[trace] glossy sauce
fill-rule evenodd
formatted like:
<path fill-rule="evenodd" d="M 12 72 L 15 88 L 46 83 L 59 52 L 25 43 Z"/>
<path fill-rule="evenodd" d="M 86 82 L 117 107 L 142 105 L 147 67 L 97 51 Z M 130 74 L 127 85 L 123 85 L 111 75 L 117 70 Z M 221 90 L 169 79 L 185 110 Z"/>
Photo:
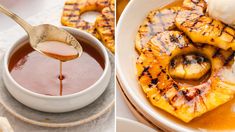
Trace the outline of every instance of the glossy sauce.
<path fill-rule="evenodd" d="M 82 55 L 78 58 L 67 62 L 63 62 L 63 68 L 61 61 L 48 57 L 32 49 L 28 43 L 22 47 L 14 53 L 10 60 L 9 67 L 10 72 L 13 78 L 21 85 L 27 89 L 40 94 L 55 96 L 62 94 L 64 95 L 76 93 L 83 90 L 87 88 L 93 84 L 99 79 L 103 72 L 104 66 L 104 58 L 100 55 L 98 51 L 89 45 L 84 43 L 81 43 L 84 51 Z"/>
<path fill-rule="evenodd" d="M 211 111 L 206 113 L 200 117 L 193 119 L 189 124 L 190 126 L 203 129 L 216 130 L 235 130 L 235 99 L 234 99 L 222 105 Z"/>
<path fill-rule="evenodd" d="M 46 42 L 42 42 L 38 44 L 36 48 L 40 51 L 48 56 L 49 56 L 56 59 L 63 61 L 66 61 L 74 59 L 78 57 L 78 55 L 79 55 L 77 50 L 73 47 L 64 43 L 56 41 L 44 41 Z"/>
<path fill-rule="evenodd" d="M 189 123 L 185 123 L 181 121 L 185 126 L 188 126 L 203 130 L 211 131 L 215 130 L 216 131 L 220 130 L 223 131 L 234 131 L 235 129 L 235 97 L 234 99 L 218 107 L 213 110 L 206 113 L 199 117 L 194 119 L 190 122 Z M 176 0 L 176 2 L 174 2 L 162 8 L 166 8 L 176 6 L 182 6 L 182 4 L 183 0 Z M 195 82 L 188 82 L 186 83 L 192 84 Z"/>
<path fill-rule="evenodd" d="M 72 60 L 78 57 L 79 55 L 78 51 L 73 47 L 65 43 L 64 43 L 57 41 L 44 41 L 46 42 L 42 42 L 38 43 L 36 49 L 46 55 L 55 59 L 60 60 L 60 69 L 59 73 L 60 85 L 60 96 L 62 96 L 63 92 L 63 81 L 61 80 L 65 79 L 63 77 L 62 60 L 63 62 L 67 61 Z"/>

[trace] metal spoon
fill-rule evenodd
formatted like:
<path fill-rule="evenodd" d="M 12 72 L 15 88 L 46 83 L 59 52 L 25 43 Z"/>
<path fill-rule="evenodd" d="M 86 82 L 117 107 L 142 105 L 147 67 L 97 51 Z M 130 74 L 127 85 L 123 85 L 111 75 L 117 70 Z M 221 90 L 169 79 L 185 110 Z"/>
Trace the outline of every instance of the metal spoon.
<path fill-rule="evenodd" d="M 31 25 L 15 14 L 0 4 L 0 12 L 1 12 L 13 19 L 16 22 L 28 33 L 30 44 L 32 47 L 32 48 L 41 53 L 53 58 L 58 59 L 62 61 L 66 61 L 74 59 L 81 56 L 82 52 L 83 52 L 82 47 L 75 37 L 74 38 L 71 34 L 64 30 L 52 25 L 46 24 L 39 25 L 37 26 L 33 26 Z M 44 52 L 38 48 L 38 44 L 47 41 L 56 41 L 64 43 L 62 44 L 67 44 L 68 46 L 72 46 L 73 48 L 77 50 L 77 55 L 74 57 L 66 57 L 54 55 L 48 54 Z"/>

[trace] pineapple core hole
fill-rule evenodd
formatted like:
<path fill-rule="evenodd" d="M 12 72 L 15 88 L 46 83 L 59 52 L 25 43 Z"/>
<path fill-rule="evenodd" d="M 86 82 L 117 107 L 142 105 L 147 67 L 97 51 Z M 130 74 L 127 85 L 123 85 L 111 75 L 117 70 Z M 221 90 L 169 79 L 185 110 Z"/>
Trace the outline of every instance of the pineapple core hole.
<path fill-rule="evenodd" d="M 87 22 L 91 23 L 95 23 L 97 16 L 101 14 L 100 13 L 96 11 L 88 11 L 81 14 L 81 19 Z"/>
<path fill-rule="evenodd" d="M 199 84 L 204 81 L 207 80 L 210 75 L 211 64 L 209 60 L 205 57 L 199 54 L 188 54 L 184 55 L 180 55 L 175 57 L 170 61 L 169 68 L 169 73 L 172 78 L 182 83 Z"/>

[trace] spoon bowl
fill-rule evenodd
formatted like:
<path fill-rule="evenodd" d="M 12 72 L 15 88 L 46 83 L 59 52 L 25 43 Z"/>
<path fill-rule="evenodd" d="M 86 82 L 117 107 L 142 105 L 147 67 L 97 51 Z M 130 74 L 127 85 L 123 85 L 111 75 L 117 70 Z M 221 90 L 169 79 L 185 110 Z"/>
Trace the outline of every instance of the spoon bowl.
<path fill-rule="evenodd" d="M 61 61 L 68 61 L 76 58 L 81 56 L 83 49 L 82 51 L 82 47 L 80 44 L 76 39 L 76 38 L 66 31 L 55 26 L 48 24 L 44 24 L 36 26 L 33 26 L 28 23 L 18 16 L 6 8 L 4 6 L 0 5 L 0 11 L 11 18 L 21 26 L 28 34 L 30 42 L 30 44 L 32 47 L 32 48 L 41 53 L 48 56 Z M 39 46 L 39 44 L 41 44 L 47 42 L 47 41 L 54 42 L 59 42 L 60 44 L 64 44 L 63 47 L 65 47 L 74 53 L 68 56 L 68 55 L 58 54 L 62 51 L 59 51 L 60 48 L 56 47 L 59 45 L 50 46 L 47 46 L 43 45 Z M 45 49 L 45 47 L 50 48 L 49 51 L 54 50 L 53 54 L 52 52 L 48 53 L 47 51 L 43 50 L 40 48 L 38 47 L 42 47 L 43 46 L 43 49 Z M 74 49 L 73 52 L 71 48 L 72 48 Z M 76 51 L 75 53 L 74 51 L 75 49 Z M 55 50 L 58 49 L 57 51 Z"/>
<path fill-rule="evenodd" d="M 29 31 L 29 39 L 30 43 L 33 48 L 41 53 L 53 58 L 58 59 L 62 61 L 66 61 L 74 59 L 81 56 L 82 52 L 83 52 L 82 47 L 75 37 L 63 29 L 61 29 L 55 26 L 47 24 L 42 24 L 44 25 L 35 26 L 30 30 Z M 40 43 L 46 42 L 49 41 L 57 41 L 62 43 L 60 44 L 64 44 L 76 50 L 76 53 L 69 57 L 70 56 L 59 56 L 59 57 L 54 54 L 49 54 L 43 51 L 39 46 Z"/>

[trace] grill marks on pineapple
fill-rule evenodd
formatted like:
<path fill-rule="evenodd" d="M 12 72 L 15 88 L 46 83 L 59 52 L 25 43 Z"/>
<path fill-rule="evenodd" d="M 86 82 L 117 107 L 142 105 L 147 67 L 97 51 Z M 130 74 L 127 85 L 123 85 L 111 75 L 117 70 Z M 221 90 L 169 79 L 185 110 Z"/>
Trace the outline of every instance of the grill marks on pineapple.
<path fill-rule="evenodd" d="M 62 25 L 68 26 L 70 27 L 74 27 L 79 29 L 84 30 L 92 34 L 98 38 L 99 38 L 99 35 L 96 30 L 93 23 L 90 23 L 85 21 L 81 19 L 81 14 L 88 11 L 97 11 L 101 12 L 102 9 L 109 6 L 110 3 L 109 0 L 67 0 L 65 3 L 61 20 Z"/>
<path fill-rule="evenodd" d="M 167 23 L 165 24 L 163 20 L 166 15 L 171 15 L 171 13 L 165 14 L 164 14 L 160 11 L 157 13 L 156 11 L 154 14 L 155 17 L 159 18 L 159 25 L 157 26 L 161 26 L 163 29 L 164 31 L 165 29 L 165 25 L 167 25 Z"/>
<path fill-rule="evenodd" d="M 190 29 L 190 33 L 191 32 L 194 30 L 194 26 L 200 22 L 201 22 L 199 18 L 205 15 L 198 14 L 198 12 L 193 12 L 190 10 L 185 10 L 181 9 L 184 11 L 181 11 L 178 13 L 185 17 L 181 18 L 177 17 L 178 19 L 179 24 L 182 26 L 184 26 Z M 188 25 L 187 21 L 191 21 L 190 25 L 189 23 Z M 214 22 L 212 21 L 208 23 L 211 24 L 211 22 Z M 204 33 L 206 33 L 205 31 Z"/>
<path fill-rule="evenodd" d="M 199 80 L 203 79 L 203 77 L 209 73 L 211 68 L 211 65 L 209 60 L 203 56 L 197 53 L 188 53 L 190 54 L 185 54 L 174 57 L 170 62 L 169 69 L 169 74 L 170 74 L 172 78 L 176 79 L 191 80 Z"/>
<path fill-rule="evenodd" d="M 233 61 L 234 56 L 235 58 L 235 51 L 230 50 L 232 49 L 225 51 L 227 50 L 219 49 L 221 48 L 216 48 L 216 47 L 205 44 L 201 44 L 199 45 L 195 45 L 200 47 L 197 48 L 202 49 L 206 47 L 213 47 L 213 52 L 211 49 L 212 54 L 212 58 L 215 59 L 219 59 L 225 67 L 226 66 L 232 61 Z"/>
<path fill-rule="evenodd" d="M 175 37 L 174 35 L 170 35 L 170 42 L 175 43 L 179 43 L 179 38 L 182 36 Z"/>
<path fill-rule="evenodd" d="M 149 67 L 144 67 L 144 70 L 143 71 L 139 77 L 139 80 L 142 76 L 147 75 L 149 76 L 149 78 L 153 78 L 152 77 L 149 71 L 147 70 L 151 67 L 147 66 Z"/>
<path fill-rule="evenodd" d="M 226 51 L 222 49 L 218 48 L 214 48 L 216 49 L 213 54 L 212 58 L 216 59 L 216 58 L 220 59 L 220 61 L 224 64 L 222 65 L 227 66 L 233 59 L 235 55 L 235 52 L 231 50 Z"/>
<path fill-rule="evenodd" d="M 168 30 L 171 30 L 176 28 L 174 20 L 178 11 L 178 7 L 173 7 L 175 8 L 170 8 L 157 10 L 151 11 L 146 18 L 143 23 L 139 28 L 136 38 L 136 48 L 140 53 L 143 48 L 150 39 L 152 37 L 158 33 Z"/>
<path fill-rule="evenodd" d="M 229 27 L 227 25 L 223 25 L 222 29 L 218 36 L 220 37 L 223 33 L 225 29 L 225 28 Z"/>
<path fill-rule="evenodd" d="M 209 45 L 201 44 L 191 44 L 184 34 L 178 31 L 165 31 L 158 34 L 150 40 L 141 54 L 137 61 L 136 68 L 137 66 L 138 79 L 141 86 L 152 104 L 168 112 L 186 122 L 188 122 L 194 118 L 199 116 L 217 107 L 231 99 L 233 95 L 233 92 L 231 92 L 232 86 L 224 85 L 218 75 L 219 70 L 226 64 L 228 69 L 231 65 L 227 63 L 233 60 L 234 52 L 222 50 Z M 209 58 L 213 66 L 216 62 L 216 66 L 212 68 L 212 72 L 210 77 L 205 81 L 197 85 L 186 85 L 182 84 L 171 78 L 167 67 L 170 65 L 174 66 L 174 63 L 170 63 L 170 60 L 177 55 L 183 52 L 194 53 L 194 52 L 203 54 Z M 198 60 L 200 63 L 206 61 L 199 57 Z"/>
<path fill-rule="evenodd" d="M 233 60 L 235 56 L 235 52 L 234 52 L 225 60 L 224 65 L 225 66 L 227 66 L 232 60 L 233 62 Z"/>
<path fill-rule="evenodd" d="M 96 20 L 95 26 L 98 32 L 101 37 L 102 42 L 103 42 L 108 49 L 114 53 L 115 51 L 115 20 L 115 7 L 114 2 L 113 0 L 111 6 L 107 7 L 102 10 L 102 15 L 98 16 Z"/>
<path fill-rule="evenodd" d="M 227 68 L 231 68 L 232 63 L 234 60 L 235 52 L 228 48 L 233 48 L 231 45 L 227 46 L 228 43 L 234 43 L 235 31 L 229 27 L 217 21 L 205 16 L 206 4 L 204 0 L 184 0 L 183 7 L 185 8 L 175 8 L 157 10 L 150 12 L 148 16 L 140 27 L 136 39 L 136 48 L 141 54 L 136 65 L 137 67 L 138 79 L 141 86 L 152 104 L 168 112 L 186 122 L 188 122 L 194 118 L 199 116 L 221 105 L 230 100 L 233 96 L 232 87 L 228 84 L 224 84 L 218 74 L 221 69 L 224 65 Z M 195 53 L 201 53 L 207 57 L 214 65 L 211 74 L 206 81 L 200 81 L 200 84 L 192 85 L 184 85 L 171 78 L 168 67 L 175 67 L 175 62 L 170 60 L 178 54 L 183 53 L 193 53 L 196 51 Z M 184 61 L 185 66 L 194 63 L 202 63 L 208 61 L 198 57 L 195 62 Z M 170 30 L 178 30 L 178 29 L 184 32 L 172 31 Z M 187 39 L 184 33 L 188 36 L 191 40 Z M 176 21 L 172 19 L 167 18 L 176 18 Z M 170 19 L 170 23 L 166 22 Z M 174 13 L 170 12 L 173 9 Z M 169 14 L 166 13 L 168 10 Z M 164 10 L 166 11 L 164 15 Z M 195 43 L 194 45 L 191 41 Z"/>
<path fill-rule="evenodd" d="M 175 82 L 174 81 L 166 71 L 166 67 L 164 70 L 163 66 L 159 66 L 160 70 L 156 77 L 157 78 L 153 78 L 154 75 L 151 75 L 151 67 L 154 67 L 154 65 L 150 65 L 146 67 L 145 67 L 139 77 L 139 81 L 143 76 L 148 76 L 150 79 L 148 86 L 152 87 L 153 86 L 154 86 L 159 89 L 161 96 L 163 96 L 170 102 L 174 102 L 175 99 L 176 101 L 176 96 L 180 96 L 181 92 L 185 99 L 190 98 L 186 95 L 189 95 L 189 91 L 181 90 L 179 88 L 180 86 Z M 175 31 L 171 31 L 173 32 L 164 32 L 157 35 L 156 37 L 157 42 L 154 43 L 161 43 L 157 46 L 159 46 L 161 50 L 159 50 L 162 54 L 166 53 L 164 54 L 170 55 L 172 51 L 176 49 L 176 48 L 180 48 L 180 49 L 188 47 L 188 43 L 187 39 L 186 42 L 184 39 L 186 39 L 182 34 L 182 33 Z M 179 92 L 176 92 L 174 96 L 174 97 L 170 99 L 166 94 L 171 88 L 173 88 Z M 169 85 L 165 85 L 165 87 L 160 88 L 158 85 L 159 81 L 164 81 L 159 83 L 170 82 Z M 197 96 L 191 93 L 190 92 L 191 96 Z M 143 62 L 139 61 L 139 63 L 143 65 Z M 201 62 L 205 60 L 197 60 Z M 171 46 L 170 45 L 170 43 L 174 43 Z M 174 47 L 171 50 L 170 47 Z M 185 43 L 180 43 L 183 41 Z M 165 80 L 159 80 L 162 79 L 162 78 Z M 198 92 L 194 93 L 197 94 L 197 93 Z"/>
<path fill-rule="evenodd" d="M 76 13 L 75 15 L 73 11 L 72 13 L 73 10 L 80 10 L 76 7 L 80 4 L 78 3 L 65 3 L 64 11 L 70 11 L 72 12 L 70 13 L 72 14 L 68 14 L 64 15 L 67 16 L 69 21 L 70 21 L 72 17 L 78 17 L 78 16 Z M 72 8 L 70 8 L 71 5 Z"/>
<path fill-rule="evenodd" d="M 160 52 L 160 53 L 164 53 L 170 56 L 171 56 L 173 50 L 176 48 L 182 49 L 183 48 L 188 47 L 188 42 L 190 41 L 184 41 L 183 33 L 181 32 L 173 32 L 175 31 L 169 32 L 166 31 L 158 34 L 150 40 L 154 42 L 154 44 L 158 44 L 157 45 L 160 49 L 159 48 Z"/>
<path fill-rule="evenodd" d="M 151 80 L 151 84 L 156 85 L 158 82 L 158 78 L 153 79 Z"/>
<path fill-rule="evenodd" d="M 144 26 L 144 27 L 148 27 L 150 31 L 149 36 L 153 36 L 157 33 L 154 32 L 154 27 L 153 29 L 154 26 L 152 22 L 150 17 L 149 16 L 146 18 L 148 22 L 148 26 L 147 24 L 145 25 Z M 140 34 L 142 35 L 143 38 L 144 36 L 144 34 Z M 142 47 L 143 49 L 143 45 L 141 45 Z M 143 41 L 142 39 L 141 41 Z M 140 26 L 140 28 L 141 28 L 141 27 Z"/>
<path fill-rule="evenodd" d="M 221 54 L 219 48 L 217 48 L 212 57 L 215 58 L 215 57 L 219 57 Z"/>
<path fill-rule="evenodd" d="M 206 2 L 203 0 L 184 0 L 183 4 L 183 8 L 184 7 L 188 9 L 193 10 L 200 13 L 201 14 L 205 13 L 207 6 Z"/>
<path fill-rule="evenodd" d="M 174 102 L 178 99 L 175 98 L 181 98 L 180 95 L 183 97 L 185 103 L 189 102 L 195 98 L 195 97 L 200 96 L 201 96 L 200 94 L 202 93 L 200 89 L 198 88 L 194 88 L 194 90 L 190 89 L 178 89 L 180 88 L 179 84 L 176 83 L 178 82 L 174 82 L 174 81 L 167 73 L 165 69 L 161 69 L 159 73 L 158 73 L 156 78 L 153 78 L 150 71 L 150 67 L 154 67 L 153 66 L 153 65 L 146 67 L 144 67 L 143 73 L 139 76 L 139 80 L 142 78 L 140 77 L 146 76 L 150 78 L 150 83 L 148 85 L 149 88 L 155 88 L 159 90 L 160 95 L 166 99 L 174 108 L 176 111 L 177 109 L 178 108 L 174 106 Z M 163 80 L 159 80 L 159 76 L 162 75 L 166 77 L 167 79 L 164 81 L 169 81 L 171 82 L 170 85 L 166 85 L 166 87 L 162 88 L 158 87 L 158 82 Z M 173 88 L 177 91 L 173 91 L 176 93 L 170 93 L 173 94 L 175 95 L 171 98 L 166 95 L 168 91 L 172 89 Z"/>
<path fill-rule="evenodd" d="M 197 54 L 195 54 L 195 60 L 191 60 L 187 59 L 185 55 L 183 57 L 183 64 L 187 65 L 192 64 L 202 64 L 204 62 L 209 62 L 207 59 Z"/>
<path fill-rule="evenodd" d="M 114 43 L 115 38 L 114 33 L 115 35 L 115 27 L 114 29 L 115 23 L 115 1 L 113 0 L 67 0 L 65 3 L 63 13 L 61 19 L 61 23 L 66 26 L 73 27 L 86 31 L 92 34 L 97 38 L 100 39 L 109 50 L 114 53 L 115 51 L 115 41 Z M 101 13 L 101 15 L 97 16 L 95 23 L 91 23 L 81 19 L 81 14 L 89 11 L 97 11 Z"/>
<path fill-rule="evenodd" d="M 229 49 L 230 48 L 235 49 L 235 32 L 233 29 L 219 21 L 213 19 L 197 12 L 196 12 L 189 10 L 182 9 L 178 14 L 176 17 L 176 26 L 188 36 L 193 42 L 198 43 L 204 43 L 216 46 L 225 50 Z"/>

